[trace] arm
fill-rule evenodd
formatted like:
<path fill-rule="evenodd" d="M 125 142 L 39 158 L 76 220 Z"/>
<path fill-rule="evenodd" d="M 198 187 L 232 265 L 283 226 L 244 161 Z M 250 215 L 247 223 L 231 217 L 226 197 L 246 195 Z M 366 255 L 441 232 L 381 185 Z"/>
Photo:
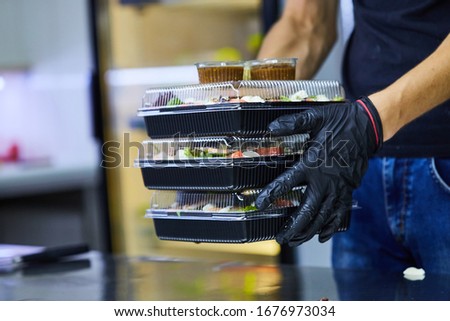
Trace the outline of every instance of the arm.
<path fill-rule="evenodd" d="M 400 128 L 429 110 L 450 98 L 450 33 L 439 47 L 426 59 L 387 88 L 370 96 L 369 97 L 378 110 L 383 126 L 383 132 L 384 140 L 391 138 Z"/>
<path fill-rule="evenodd" d="M 368 160 L 381 145 L 383 140 L 391 138 L 401 127 L 450 98 L 450 33 L 439 47 L 426 59 L 387 88 L 370 96 L 351 102 L 318 106 L 302 113 L 282 116 L 271 123 L 268 128 L 276 135 L 287 135 L 309 131 L 312 141 L 298 162 L 278 177 L 261 192 L 255 203 L 258 208 L 265 209 L 276 199 L 296 186 L 306 185 L 305 197 L 300 206 L 277 236 L 278 243 L 286 243 L 292 246 L 302 244 L 319 232 L 319 241 L 323 242 L 329 239 L 341 227 L 351 206 L 352 192 L 359 185 L 368 165 Z"/>
<path fill-rule="evenodd" d="M 313 77 L 325 59 L 332 48 L 336 40 L 336 21 L 338 0 L 287 0 L 282 14 L 280 18 L 269 31 L 264 40 L 257 58 L 294 57 L 298 57 L 296 77 L 300 79 L 308 79 Z"/>

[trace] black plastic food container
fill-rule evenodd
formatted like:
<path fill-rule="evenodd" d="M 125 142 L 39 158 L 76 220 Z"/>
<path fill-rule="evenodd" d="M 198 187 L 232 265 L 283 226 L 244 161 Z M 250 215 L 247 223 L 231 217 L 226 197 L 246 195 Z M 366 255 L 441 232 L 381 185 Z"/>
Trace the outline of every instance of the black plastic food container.
<path fill-rule="evenodd" d="M 153 218 L 157 236 L 161 239 L 197 242 L 222 243 L 240 243 L 253 242 L 273 239 L 289 216 L 289 211 L 300 204 L 303 196 L 303 188 L 298 188 L 287 195 L 274 202 L 268 210 L 259 212 L 253 204 L 260 190 L 256 189 L 230 193 L 217 193 L 192 191 L 154 191 L 146 217 Z"/>
<path fill-rule="evenodd" d="M 267 134 L 267 126 L 274 120 L 283 115 L 302 112 L 317 105 L 313 104 L 294 106 L 281 105 L 275 108 L 267 106 L 258 106 L 246 104 L 231 104 L 220 107 L 222 108 L 205 106 L 202 109 L 185 107 L 181 108 L 174 108 L 171 112 L 167 112 L 151 113 L 153 112 L 142 113 L 146 128 L 147 136 L 154 138 L 162 138 L 176 136 L 200 135 L 204 136 L 215 135 L 240 135 L 244 136 L 261 135 Z"/>
<path fill-rule="evenodd" d="M 295 162 L 303 151 L 308 138 L 307 134 L 278 137 L 253 137 L 249 138 L 235 137 L 198 137 L 170 139 L 156 139 L 145 141 L 136 166 L 141 168 L 144 184 L 148 189 L 197 190 L 233 191 L 263 187 L 274 179 Z"/>
<path fill-rule="evenodd" d="M 179 191 L 156 191 L 152 198 L 151 207 L 147 212 L 146 217 L 153 220 L 157 236 L 162 240 L 182 241 L 204 243 L 247 243 L 274 239 L 301 203 L 304 188 L 298 187 L 287 195 L 275 201 L 269 209 L 264 211 L 258 211 L 254 206 L 254 202 L 260 190 L 252 190 L 241 193 L 206 193 Z M 344 231 L 348 228 L 350 215 L 350 211 L 342 223 L 339 231 Z"/>
<path fill-rule="evenodd" d="M 224 218 L 218 219 L 208 219 L 192 217 L 181 217 L 177 218 L 169 217 L 153 217 L 153 222 L 157 237 L 162 240 L 202 243 L 248 243 L 275 239 L 276 235 L 280 232 L 284 224 L 289 220 L 290 214 L 295 209 L 286 209 L 278 211 L 283 213 L 267 215 L 260 213 L 252 217 L 243 217 L 239 219 L 228 219 Z M 348 229 L 350 221 L 350 211 L 346 216 L 339 229 L 338 232 L 342 232 Z"/>
<path fill-rule="evenodd" d="M 288 80 L 284 81 L 255 81 L 251 80 L 148 89 L 145 93 L 137 116 L 143 117 L 148 136 L 152 139 L 170 139 L 172 143 L 152 145 L 136 163 L 141 170 L 145 186 L 153 191 L 151 205 L 145 217 L 153 220 L 158 238 L 165 240 L 205 243 L 246 243 L 274 239 L 300 205 L 303 197 L 303 187 L 298 187 L 273 203 L 266 211 L 260 211 L 255 207 L 254 202 L 260 190 L 283 172 L 296 161 L 303 150 L 295 145 L 284 145 L 283 152 L 289 150 L 293 153 L 263 153 L 249 145 L 241 146 L 239 139 L 236 146 L 228 141 L 214 144 L 214 139 L 209 139 L 199 145 L 183 145 L 185 137 L 260 137 L 268 135 L 267 125 L 282 115 L 298 113 L 326 104 L 344 102 L 344 91 L 338 82 L 325 80 L 303 81 Z M 340 230 L 347 230 L 350 213 L 342 223 Z M 267 145 L 256 146 L 268 149 Z M 242 152 L 237 158 L 234 154 Z"/>
<path fill-rule="evenodd" d="M 140 164 L 144 185 L 149 189 L 162 190 L 204 190 L 227 191 L 236 191 L 251 188 L 258 188 L 263 187 L 273 180 L 285 170 L 293 164 L 293 160 L 283 159 L 276 161 L 266 161 L 258 159 L 253 161 L 232 160 L 224 161 L 221 163 L 215 162 L 210 164 L 202 162 L 163 162 L 141 161 Z"/>
<path fill-rule="evenodd" d="M 229 82 L 150 89 L 146 91 L 138 115 L 144 118 L 147 133 L 150 138 L 163 138 L 175 136 L 200 135 L 241 135 L 241 136 L 266 134 L 268 124 L 282 115 L 301 112 L 321 105 L 344 100 L 344 91 L 337 81 L 316 80 L 318 81 L 249 81 Z"/>
<path fill-rule="evenodd" d="M 282 227 L 288 216 L 286 215 L 273 215 L 237 220 L 230 220 L 224 219 L 220 220 L 182 219 L 153 218 L 156 233 L 159 239 L 164 240 L 180 241 L 202 243 L 247 243 L 274 239 L 276 235 Z"/>
<path fill-rule="evenodd" d="M 181 218 L 153 217 L 154 225 L 157 237 L 162 240 L 179 241 L 201 243 L 248 243 L 275 239 L 276 235 L 280 232 L 283 226 L 288 220 L 293 209 L 284 209 L 284 214 L 276 215 L 259 215 L 254 217 L 231 220 L 227 219 L 209 219 Z M 349 225 L 350 212 L 340 226 L 339 232 L 347 230 Z"/>

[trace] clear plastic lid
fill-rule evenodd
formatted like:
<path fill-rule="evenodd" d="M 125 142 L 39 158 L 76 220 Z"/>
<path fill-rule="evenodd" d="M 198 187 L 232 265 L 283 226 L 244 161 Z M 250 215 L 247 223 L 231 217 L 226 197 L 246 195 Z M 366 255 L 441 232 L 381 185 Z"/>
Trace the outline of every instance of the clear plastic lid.
<path fill-rule="evenodd" d="M 258 195 L 261 190 L 248 190 L 238 193 L 214 193 L 179 191 L 162 190 L 153 192 L 150 204 L 150 208 L 147 212 L 147 217 L 159 214 L 177 216 L 188 216 L 192 215 L 201 216 L 209 216 L 213 215 L 220 216 L 229 216 L 235 214 L 244 214 L 248 215 L 262 213 L 256 207 L 254 203 Z M 268 210 L 273 211 L 299 206 L 301 202 L 304 189 L 303 187 L 297 187 L 290 192 L 285 196 L 276 200 Z"/>
<path fill-rule="evenodd" d="M 258 66 L 265 65 L 271 65 L 284 64 L 288 65 L 293 66 L 295 67 L 298 59 L 296 58 L 263 58 L 265 59 L 253 60 L 249 60 L 245 62 L 245 66 L 248 67 Z"/>
<path fill-rule="evenodd" d="M 197 106 L 244 103 L 254 103 L 261 107 L 264 103 L 281 102 L 285 103 L 314 102 L 344 101 L 344 91 L 342 86 L 336 81 L 326 80 L 245 80 L 243 81 L 188 85 L 160 88 L 154 88 L 146 90 L 142 102 L 142 106 L 139 111 L 169 109 L 173 107 L 190 106 Z"/>
<path fill-rule="evenodd" d="M 205 214 L 218 213 L 228 214 L 237 213 L 254 213 L 259 212 L 255 205 L 255 201 L 261 190 L 248 190 L 237 193 L 217 193 L 199 192 L 177 191 L 163 190 L 154 192 L 151 199 L 149 211 L 156 213 L 161 211 L 177 215 L 193 213 L 201 213 Z M 273 203 L 269 210 L 273 210 L 299 206 L 301 202 L 304 189 L 304 187 L 296 187 L 285 196 L 280 198 Z"/>
<path fill-rule="evenodd" d="M 139 156 L 140 160 L 165 161 L 196 159 L 225 158 L 247 158 L 280 156 L 300 154 L 303 152 L 305 143 L 309 137 L 307 133 L 287 136 L 277 137 L 266 136 L 260 137 L 187 137 L 171 139 L 158 139 L 148 140 L 143 142 L 143 147 Z"/>
<path fill-rule="evenodd" d="M 306 186 L 301 186 L 293 189 L 289 193 L 273 202 L 269 208 L 264 211 L 260 211 L 256 208 L 255 203 L 256 199 L 261 191 L 260 189 L 250 190 L 246 190 L 242 192 L 230 193 L 217 193 L 163 190 L 157 190 L 153 192 L 150 203 L 150 207 L 146 212 L 146 218 L 166 217 L 171 218 L 196 218 L 200 217 L 209 218 L 213 217 L 222 218 L 238 218 L 259 217 L 263 215 L 286 215 L 288 209 L 301 206 L 302 200 Z M 360 209 L 357 201 L 353 200 L 351 207 L 353 210 Z"/>

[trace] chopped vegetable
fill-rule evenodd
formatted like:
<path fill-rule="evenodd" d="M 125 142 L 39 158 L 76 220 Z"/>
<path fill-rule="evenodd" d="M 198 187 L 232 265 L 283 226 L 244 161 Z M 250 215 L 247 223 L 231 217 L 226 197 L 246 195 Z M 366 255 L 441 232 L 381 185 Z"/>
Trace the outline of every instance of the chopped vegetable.
<path fill-rule="evenodd" d="M 231 154 L 231 158 L 240 158 L 244 157 L 243 153 L 241 151 L 237 151 Z"/>
<path fill-rule="evenodd" d="M 261 155 L 254 151 L 245 151 L 242 153 L 244 157 L 250 157 L 250 158 L 254 157 L 258 157 Z"/>
<path fill-rule="evenodd" d="M 172 98 L 167 102 L 167 106 L 174 106 L 183 104 L 183 100 L 182 102 L 178 97 L 174 97 Z"/>
<path fill-rule="evenodd" d="M 330 101 L 330 99 L 324 95 L 317 95 L 316 97 L 316 101 L 321 102 L 325 102 Z"/>
<path fill-rule="evenodd" d="M 218 211 L 222 213 L 226 212 L 230 212 L 233 207 L 231 206 L 227 206 L 223 208 Z"/>
<path fill-rule="evenodd" d="M 266 101 L 259 96 L 243 96 L 241 99 L 246 102 L 254 102 L 263 103 Z"/>
<path fill-rule="evenodd" d="M 282 155 L 283 153 L 283 148 L 279 147 L 262 147 L 264 148 L 260 148 L 256 149 L 256 151 L 259 155 L 264 156 L 273 156 Z"/>
<path fill-rule="evenodd" d="M 333 98 L 332 101 L 344 101 L 345 100 L 344 97 L 340 96 L 337 96 Z"/>
<path fill-rule="evenodd" d="M 205 212 L 212 211 L 216 211 L 217 209 L 215 205 L 213 204 L 208 203 L 208 205 L 207 203 L 204 207 L 203 205 L 202 211 L 207 211 Z"/>
<path fill-rule="evenodd" d="M 185 148 L 184 151 L 184 155 L 188 158 L 193 158 L 194 156 L 189 148 Z"/>
<path fill-rule="evenodd" d="M 302 101 L 309 97 L 308 96 L 307 92 L 305 90 L 301 90 L 289 96 L 290 101 Z"/>
<path fill-rule="evenodd" d="M 193 149 L 186 147 L 184 151 L 185 156 L 189 158 L 198 158 L 219 157 L 225 157 L 227 156 L 227 152 L 228 151 L 215 148 L 211 148 L 207 147 L 203 148 L 193 148 Z"/>
<path fill-rule="evenodd" d="M 254 205 L 247 205 L 249 206 L 245 206 L 243 210 L 244 210 L 244 212 L 256 211 L 259 209 Z"/>

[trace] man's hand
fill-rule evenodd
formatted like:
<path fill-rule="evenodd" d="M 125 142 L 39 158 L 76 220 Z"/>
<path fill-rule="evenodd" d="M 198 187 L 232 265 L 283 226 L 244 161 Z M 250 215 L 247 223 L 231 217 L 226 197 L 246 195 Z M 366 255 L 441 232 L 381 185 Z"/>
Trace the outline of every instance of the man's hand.
<path fill-rule="evenodd" d="M 287 243 L 291 246 L 297 246 L 311 239 L 315 234 L 319 233 L 319 242 L 326 242 L 337 231 L 343 219 L 350 209 L 352 204 L 352 192 L 358 186 L 367 168 L 368 160 L 382 144 L 382 127 L 380 118 L 376 109 L 366 96 L 352 103 L 339 103 L 320 106 L 298 114 L 286 115 L 275 120 L 268 126 L 271 133 L 278 136 L 309 132 L 311 139 L 299 162 L 282 174 L 262 190 L 256 201 L 256 206 L 261 210 L 267 208 L 274 200 L 287 193 L 296 186 L 307 185 L 304 200 L 299 208 L 277 236 L 277 242 L 281 244 Z"/>

